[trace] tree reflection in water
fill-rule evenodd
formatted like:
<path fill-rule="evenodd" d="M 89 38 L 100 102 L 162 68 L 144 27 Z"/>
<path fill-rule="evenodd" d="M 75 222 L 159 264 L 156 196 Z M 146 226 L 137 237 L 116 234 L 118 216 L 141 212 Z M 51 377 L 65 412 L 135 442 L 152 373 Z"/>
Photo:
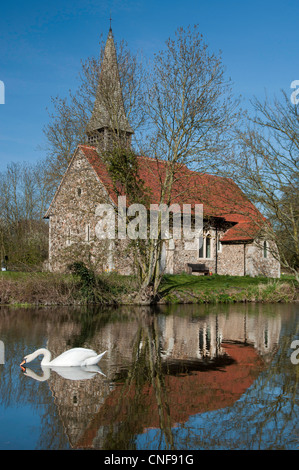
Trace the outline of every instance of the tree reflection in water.
<path fill-rule="evenodd" d="M 232 404 L 251 384 L 263 366 L 263 362 L 257 357 L 253 348 L 242 344 L 228 344 L 212 357 L 184 359 L 165 359 L 161 345 L 161 337 L 158 325 L 158 319 L 154 317 L 150 325 L 139 330 L 134 347 L 133 358 L 129 369 L 122 372 L 122 376 L 118 377 L 119 387 L 112 393 L 108 404 L 110 412 L 109 417 L 112 423 L 120 422 L 120 427 L 116 430 L 112 427 L 105 443 L 105 449 L 135 448 L 135 442 L 136 434 L 143 434 L 149 428 L 158 429 L 159 440 L 155 444 L 155 448 L 170 449 L 176 449 L 174 438 L 178 425 L 187 421 L 190 415 L 197 413 L 216 409 Z M 230 366 L 234 369 L 229 371 Z"/>
<path fill-rule="evenodd" d="M 296 448 L 298 444 L 298 431 L 296 427 L 298 419 L 298 369 L 290 361 L 290 345 L 298 333 L 296 307 L 238 306 L 207 307 L 193 306 L 179 306 L 175 312 L 161 306 L 160 311 L 127 308 L 88 312 L 67 309 L 56 312 L 19 312 L 15 315 L 0 309 L 0 334 L 5 340 L 7 362 L 0 370 L 0 407 L 31 406 L 32 414 L 39 415 L 39 436 L 33 448 L 55 448 L 136 449 L 144 448 L 153 449 L 241 448 Z M 39 382 L 35 374 L 42 375 L 39 365 L 32 369 L 31 378 L 22 374 L 14 366 L 25 351 L 32 350 L 45 345 L 56 355 L 69 347 L 81 346 L 110 351 L 100 364 L 103 373 L 88 377 L 84 380 L 51 370 L 46 382 Z"/>

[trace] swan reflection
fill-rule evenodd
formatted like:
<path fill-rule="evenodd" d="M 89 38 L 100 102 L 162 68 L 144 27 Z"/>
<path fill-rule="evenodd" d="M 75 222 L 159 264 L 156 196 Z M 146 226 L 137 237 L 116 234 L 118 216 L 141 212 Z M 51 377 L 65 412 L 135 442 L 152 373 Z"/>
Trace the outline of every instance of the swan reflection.
<path fill-rule="evenodd" d="M 29 368 L 26 368 L 23 372 L 24 375 L 34 379 L 37 381 L 41 382 L 45 381 L 49 379 L 51 375 L 51 371 L 55 372 L 63 378 L 69 380 L 75 381 L 84 380 L 88 380 L 92 379 L 95 375 L 99 374 L 105 377 L 107 377 L 97 365 L 92 366 L 78 367 L 45 367 L 41 366 L 41 368 L 43 375 L 40 375 L 36 372 Z"/>

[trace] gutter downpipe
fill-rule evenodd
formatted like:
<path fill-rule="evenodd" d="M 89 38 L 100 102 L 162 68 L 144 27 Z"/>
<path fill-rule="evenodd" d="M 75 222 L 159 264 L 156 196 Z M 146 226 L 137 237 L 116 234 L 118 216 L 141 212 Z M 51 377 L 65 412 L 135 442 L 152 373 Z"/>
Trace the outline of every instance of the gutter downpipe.
<path fill-rule="evenodd" d="M 215 274 L 217 274 L 218 268 L 218 230 L 216 226 L 216 250 L 215 265 Z"/>

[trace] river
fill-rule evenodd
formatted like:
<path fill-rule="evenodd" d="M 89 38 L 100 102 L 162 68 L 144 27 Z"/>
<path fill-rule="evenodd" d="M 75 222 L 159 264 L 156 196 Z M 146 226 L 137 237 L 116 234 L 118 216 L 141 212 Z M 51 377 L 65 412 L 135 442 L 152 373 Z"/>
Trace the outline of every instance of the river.
<path fill-rule="evenodd" d="M 176 305 L 151 308 L 131 306 L 116 308 L 0 308 L 0 449 L 37 449 L 166 450 L 212 450 L 299 449 L 299 405 L 298 400 L 299 348 L 294 341 L 299 339 L 299 306 L 295 304 L 234 304 L 230 305 Z M 50 349 L 53 358 L 70 348 L 81 347 L 91 348 L 98 352 L 108 350 L 97 366 L 89 368 L 41 368 L 39 357 L 21 369 L 20 364 L 24 356 L 42 347 Z"/>

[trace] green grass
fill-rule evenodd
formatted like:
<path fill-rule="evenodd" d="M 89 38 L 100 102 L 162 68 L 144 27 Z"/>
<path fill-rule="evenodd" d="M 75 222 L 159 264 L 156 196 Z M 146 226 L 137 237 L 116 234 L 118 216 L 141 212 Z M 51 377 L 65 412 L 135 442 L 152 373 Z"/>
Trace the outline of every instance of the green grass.
<path fill-rule="evenodd" d="M 6 279 L 10 280 L 21 281 L 34 278 L 38 280 L 39 279 L 50 280 L 51 278 L 69 280 L 73 278 L 74 277 L 70 274 L 62 274 L 46 272 L 29 272 L 9 271 L 0 271 L 0 279 Z"/>
<path fill-rule="evenodd" d="M 284 276 L 279 279 L 270 279 L 265 277 L 233 276 L 222 276 L 218 275 L 206 276 L 197 276 L 186 274 L 178 275 L 165 275 L 162 280 L 160 287 L 160 295 L 163 301 L 167 303 L 173 303 L 186 302 L 190 303 L 247 302 L 253 301 L 272 302 L 286 302 L 296 300 L 298 296 L 298 284 L 293 276 Z"/>
<path fill-rule="evenodd" d="M 0 279 L 6 279 L 19 280 L 27 278 L 31 276 L 32 274 L 32 273 L 26 272 L 20 272 L 4 271 L 0 271 Z M 35 274 L 37 274 L 38 273 L 34 273 Z"/>

